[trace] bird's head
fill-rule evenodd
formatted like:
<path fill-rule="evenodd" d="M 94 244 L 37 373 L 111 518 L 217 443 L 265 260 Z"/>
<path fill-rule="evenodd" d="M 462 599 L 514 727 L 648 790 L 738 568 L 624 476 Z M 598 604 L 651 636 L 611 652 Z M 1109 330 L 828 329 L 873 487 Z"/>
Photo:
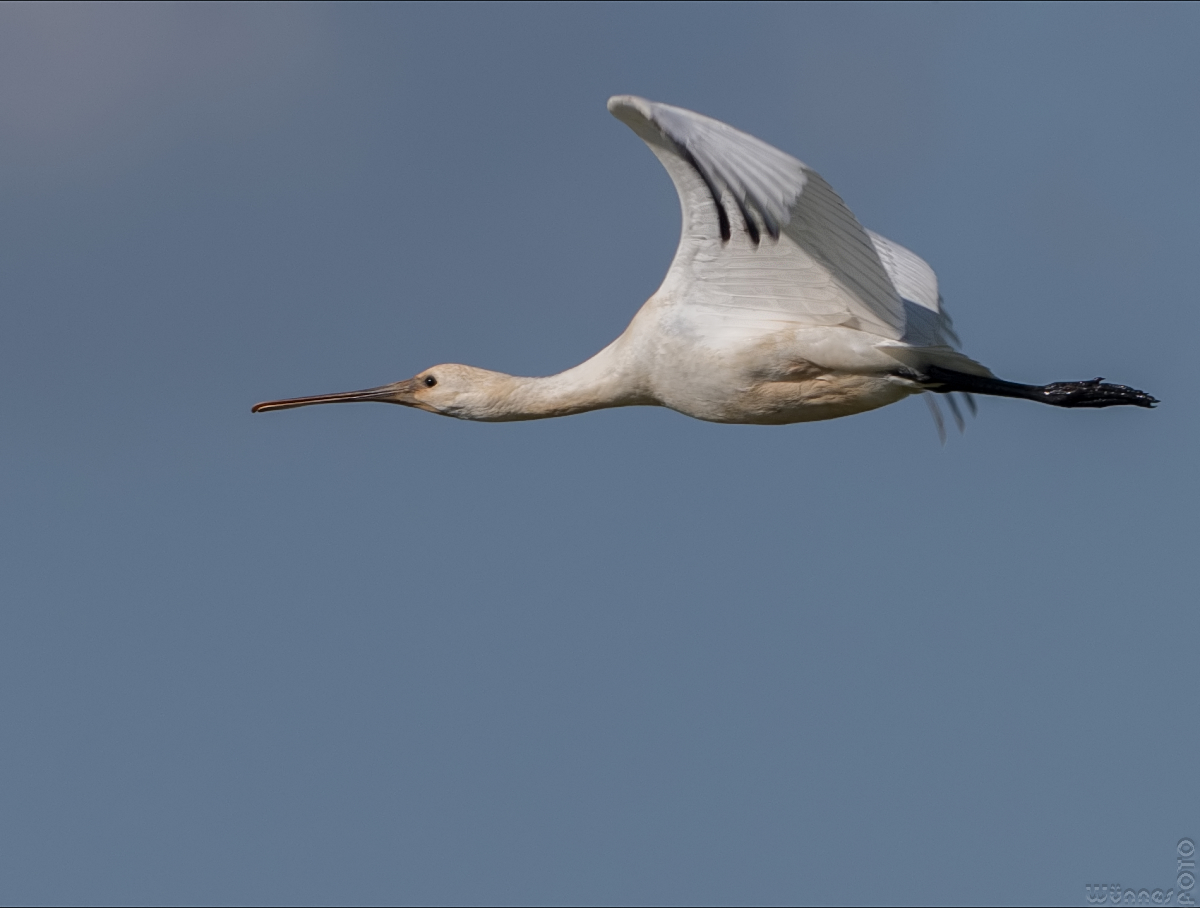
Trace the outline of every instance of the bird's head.
<path fill-rule="evenodd" d="M 254 405 L 252 412 L 261 412 L 328 403 L 359 402 L 380 402 L 398 404 L 463 419 L 494 419 L 497 405 L 506 395 L 507 375 L 461 364 L 442 364 L 422 371 L 412 378 L 379 387 L 356 391 L 264 402 Z"/>

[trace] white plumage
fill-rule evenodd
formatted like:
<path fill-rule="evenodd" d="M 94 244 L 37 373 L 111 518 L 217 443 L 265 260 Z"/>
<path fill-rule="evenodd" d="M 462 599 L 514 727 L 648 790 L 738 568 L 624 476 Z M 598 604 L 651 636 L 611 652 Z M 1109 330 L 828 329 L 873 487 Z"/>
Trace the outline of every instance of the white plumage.
<path fill-rule="evenodd" d="M 1062 406 L 1154 405 L 1153 397 L 1127 387 L 1093 381 L 1034 386 L 1002 381 L 957 349 L 957 338 L 941 306 L 936 276 L 928 264 L 906 248 L 864 228 L 823 178 L 797 159 L 723 123 L 686 110 L 631 96 L 613 97 L 608 110 L 642 138 L 665 167 L 679 194 L 683 216 L 680 242 L 665 279 L 620 337 L 582 365 L 553 376 L 529 379 L 457 364 L 438 365 L 407 380 L 369 390 L 268 402 L 254 407 L 258 411 L 334 402 L 377 401 L 402 404 L 457 418 L 496 421 L 553 417 L 613 406 L 660 405 L 703 420 L 732 423 L 779 424 L 834 418 L 880 407 L 915 393 L 964 391 L 1030 399 Z"/>

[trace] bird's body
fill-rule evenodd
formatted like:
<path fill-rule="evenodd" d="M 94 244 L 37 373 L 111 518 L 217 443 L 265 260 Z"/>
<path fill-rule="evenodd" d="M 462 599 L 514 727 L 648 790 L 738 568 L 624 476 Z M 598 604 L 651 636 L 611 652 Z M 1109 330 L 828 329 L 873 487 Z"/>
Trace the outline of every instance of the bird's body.
<path fill-rule="evenodd" d="M 397 403 L 463 419 L 502 421 L 562 416 L 608 407 L 657 404 L 706 421 L 773 425 L 835 418 L 881 407 L 915 393 L 962 391 L 1032 399 L 1061 406 L 1154 405 L 1155 399 L 1137 390 L 1093 381 L 1034 386 L 1005 382 L 959 351 L 930 266 L 909 250 L 863 228 L 824 180 L 800 161 L 725 124 L 691 112 L 629 96 L 611 98 L 608 109 L 644 139 L 671 176 L 680 197 L 683 219 L 681 242 L 665 279 L 620 337 L 589 360 L 558 375 L 529 379 L 456 364 L 437 365 L 408 380 L 368 390 L 260 403 L 256 411 L 334 402 L 373 401 Z"/>

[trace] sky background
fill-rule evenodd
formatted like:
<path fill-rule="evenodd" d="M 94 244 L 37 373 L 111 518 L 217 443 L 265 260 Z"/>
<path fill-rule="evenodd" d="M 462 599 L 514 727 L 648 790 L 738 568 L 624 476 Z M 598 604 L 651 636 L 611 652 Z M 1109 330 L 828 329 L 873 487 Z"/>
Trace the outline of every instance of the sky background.
<path fill-rule="evenodd" d="M 1085 883 L 1176 888 L 1176 841 L 1199 834 L 1197 262 L 1200 243 L 1200 5 L 672 5 L 0 6 L 0 509 L 0 903 L 1085 904 Z M 968 353 L 1010 380 L 1040 382 L 1105 377 L 1158 395 L 1158 410 L 1070 411 L 993 398 L 944 448 L 920 399 L 834 422 L 769 428 L 708 425 L 662 409 L 634 408 L 531 423 L 471 424 L 376 404 L 250 415 L 255 401 L 381 385 L 447 360 L 529 375 L 553 373 L 583 360 L 615 338 L 664 275 L 680 229 L 676 195 L 658 161 L 603 105 L 611 94 L 634 93 L 724 119 L 817 167 L 864 223 L 929 259 Z"/>

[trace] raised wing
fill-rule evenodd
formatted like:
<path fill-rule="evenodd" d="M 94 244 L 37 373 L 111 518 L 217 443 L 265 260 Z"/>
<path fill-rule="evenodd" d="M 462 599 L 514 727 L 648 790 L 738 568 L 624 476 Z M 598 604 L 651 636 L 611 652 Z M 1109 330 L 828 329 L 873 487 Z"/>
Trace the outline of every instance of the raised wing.
<path fill-rule="evenodd" d="M 631 96 L 617 96 L 608 101 L 609 110 L 637 133 L 663 163 L 679 192 L 683 214 L 682 238 L 661 292 L 679 291 L 678 297 L 707 310 L 708 322 L 727 332 L 756 332 L 782 324 L 846 326 L 898 341 L 905 333 L 905 307 L 874 243 L 839 197 L 817 173 L 793 157 L 723 123 L 686 110 Z"/>

